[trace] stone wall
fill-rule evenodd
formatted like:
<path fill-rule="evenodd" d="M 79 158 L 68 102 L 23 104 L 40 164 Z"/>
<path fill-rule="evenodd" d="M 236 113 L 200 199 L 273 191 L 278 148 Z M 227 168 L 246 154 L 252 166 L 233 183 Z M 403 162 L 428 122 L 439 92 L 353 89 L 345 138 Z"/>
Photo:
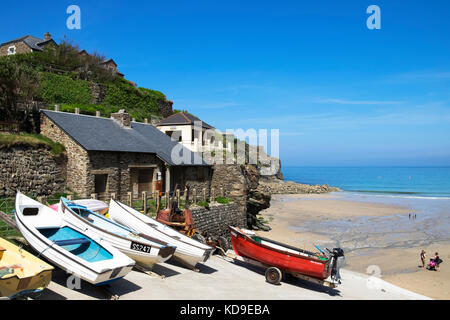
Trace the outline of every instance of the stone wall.
<path fill-rule="evenodd" d="M 90 85 L 92 98 L 90 102 L 90 103 L 95 104 L 100 104 L 103 102 L 106 95 L 106 88 L 104 85 L 93 82 L 91 82 Z"/>
<path fill-rule="evenodd" d="M 153 154 L 137 153 L 107 152 L 93 151 L 89 151 L 89 161 L 87 169 L 87 177 L 86 192 L 88 196 L 95 192 L 95 186 L 94 179 L 96 174 L 106 174 L 108 177 L 105 195 L 99 195 L 99 199 L 104 196 L 109 197 L 111 193 L 115 193 L 119 201 L 125 201 L 127 198 L 127 193 L 132 192 L 131 187 L 131 168 L 136 167 L 143 167 L 153 168 L 157 171 L 161 172 L 163 169 L 163 162 Z"/>
<path fill-rule="evenodd" d="M 28 146 L 15 146 L 11 147 L 4 147 L 0 149 L 0 198 L 14 197 L 18 189 L 23 193 L 38 196 L 48 196 L 57 193 L 63 193 L 66 189 L 66 178 L 65 169 L 67 164 L 65 155 L 55 156 L 44 146 L 39 148 Z"/>
<path fill-rule="evenodd" d="M 172 110 L 173 102 L 169 100 L 157 100 L 157 101 L 159 112 L 162 116 L 164 118 L 169 116 L 173 114 L 173 108 Z"/>
<path fill-rule="evenodd" d="M 41 114 L 41 134 L 49 138 L 55 142 L 57 142 L 65 146 L 67 157 L 67 187 L 73 192 L 77 193 L 79 197 L 87 197 L 91 195 L 86 192 L 87 178 L 87 166 L 89 161 L 88 152 L 75 142 L 63 131 L 48 118 L 43 114 Z"/>
<path fill-rule="evenodd" d="M 214 237 L 223 236 L 230 240 L 230 235 L 228 229 L 228 225 L 236 226 L 242 228 L 246 228 L 246 213 L 242 206 L 236 203 L 231 203 L 226 205 L 218 204 L 213 204 L 208 208 L 193 206 L 191 208 L 195 227 L 198 232 L 202 233 L 206 232 L 210 236 Z"/>
<path fill-rule="evenodd" d="M 212 174 L 211 187 L 216 189 L 216 195 L 219 195 L 220 189 L 223 188 L 225 196 L 232 199 L 237 203 L 243 207 L 246 207 L 247 194 L 250 187 L 250 183 L 246 178 L 245 174 L 241 165 L 233 164 L 228 165 L 226 164 L 222 164 L 218 165 L 214 165 L 212 170 Z"/>
<path fill-rule="evenodd" d="M 28 53 L 31 52 L 31 49 L 22 41 L 18 42 L 17 42 L 4 45 L 0 47 L 0 56 L 4 56 L 8 54 L 8 48 L 11 46 L 15 46 L 16 48 L 16 54 Z"/>

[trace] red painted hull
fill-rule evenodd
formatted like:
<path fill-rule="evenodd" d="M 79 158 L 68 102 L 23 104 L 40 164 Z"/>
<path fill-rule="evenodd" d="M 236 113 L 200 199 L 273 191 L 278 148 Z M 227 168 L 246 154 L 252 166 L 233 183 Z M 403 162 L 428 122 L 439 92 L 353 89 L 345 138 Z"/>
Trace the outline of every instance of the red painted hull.
<path fill-rule="evenodd" d="M 230 227 L 231 236 L 233 248 L 237 255 L 255 260 L 269 267 L 276 267 L 285 272 L 296 273 L 302 274 L 308 276 L 322 280 L 328 278 L 331 272 L 331 267 L 330 260 L 322 260 L 307 256 L 304 256 L 273 248 L 255 241 L 243 233 L 236 229 Z"/>

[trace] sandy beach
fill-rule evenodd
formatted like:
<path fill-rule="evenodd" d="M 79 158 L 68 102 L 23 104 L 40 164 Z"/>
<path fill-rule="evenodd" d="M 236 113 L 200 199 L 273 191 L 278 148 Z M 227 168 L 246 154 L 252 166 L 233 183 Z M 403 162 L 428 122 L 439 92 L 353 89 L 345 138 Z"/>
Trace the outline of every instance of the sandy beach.
<path fill-rule="evenodd" d="M 382 203 L 363 199 L 351 200 L 339 193 L 332 194 L 274 195 L 271 202 L 271 207 L 261 212 L 262 216 L 273 230 L 266 232 L 258 231 L 260 235 L 313 251 L 317 251 L 314 244 L 322 248 L 337 246 L 344 248 L 346 259 L 344 269 L 366 274 L 378 276 L 382 279 L 398 286 L 435 299 L 450 299 L 450 270 L 448 263 L 450 256 L 450 243 L 445 235 L 439 233 L 441 224 L 433 225 L 433 220 L 417 208 Z M 439 272 L 429 271 L 419 267 L 420 263 L 419 255 L 422 248 L 427 251 L 427 261 L 437 250 L 444 261 Z"/>

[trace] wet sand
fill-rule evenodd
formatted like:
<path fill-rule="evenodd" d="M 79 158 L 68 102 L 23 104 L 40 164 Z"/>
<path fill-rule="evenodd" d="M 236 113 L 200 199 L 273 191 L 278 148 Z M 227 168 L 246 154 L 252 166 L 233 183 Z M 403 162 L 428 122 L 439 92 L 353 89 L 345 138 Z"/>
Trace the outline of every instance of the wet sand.
<path fill-rule="evenodd" d="M 446 237 L 447 225 L 435 221 L 435 216 L 429 216 L 418 208 L 388 204 L 367 200 L 350 201 L 349 197 L 337 193 L 314 195 L 273 195 L 270 207 L 260 213 L 273 230 L 266 232 L 258 231 L 260 235 L 316 252 L 315 244 L 322 248 L 337 246 L 344 248 L 346 255 L 345 269 L 367 274 L 376 275 L 389 282 L 398 286 L 435 299 L 450 299 L 450 270 L 448 263 L 450 256 L 450 242 Z M 427 261 L 437 250 L 444 261 L 439 272 L 419 268 L 421 248 L 427 250 Z M 415 219 L 410 219 L 409 214 L 419 216 Z"/>

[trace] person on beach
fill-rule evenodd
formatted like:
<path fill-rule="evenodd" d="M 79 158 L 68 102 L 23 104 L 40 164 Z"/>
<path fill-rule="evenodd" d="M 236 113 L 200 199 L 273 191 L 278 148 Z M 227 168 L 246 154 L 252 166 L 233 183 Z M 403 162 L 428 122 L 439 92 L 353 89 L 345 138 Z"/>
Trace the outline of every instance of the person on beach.
<path fill-rule="evenodd" d="M 442 261 L 440 259 L 438 252 L 435 252 L 435 256 L 433 260 L 434 260 L 436 269 L 436 271 L 439 271 L 439 266 Z"/>
<path fill-rule="evenodd" d="M 420 256 L 422 263 L 422 268 L 425 268 L 426 255 L 426 251 L 422 249 Z"/>

